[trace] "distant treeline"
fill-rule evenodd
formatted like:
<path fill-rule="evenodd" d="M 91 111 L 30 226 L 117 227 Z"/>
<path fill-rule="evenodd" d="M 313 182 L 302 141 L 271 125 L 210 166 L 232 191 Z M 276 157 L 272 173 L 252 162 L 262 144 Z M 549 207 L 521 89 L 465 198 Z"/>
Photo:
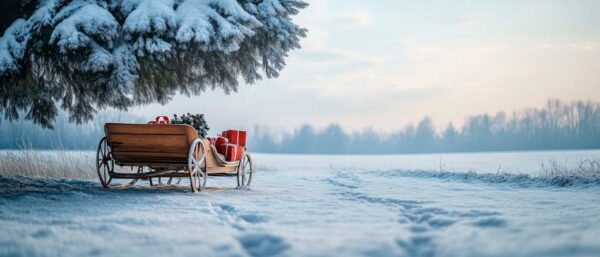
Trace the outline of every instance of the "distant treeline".
<path fill-rule="evenodd" d="M 451 123 L 441 132 L 437 132 L 431 119 L 425 117 L 416 127 L 411 125 L 391 134 L 378 133 L 370 129 L 347 134 L 339 125 L 332 124 L 319 132 L 309 125 L 302 126 L 292 134 L 284 135 L 282 139 L 276 140 L 274 135 L 258 128 L 250 138 L 253 151 L 280 153 L 319 153 L 342 154 L 377 154 L 488 151 L 528 150 L 577 149 L 600 149 L 600 103 L 579 101 L 567 103 L 551 99 L 542 109 L 528 109 L 507 114 L 502 112 L 492 116 L 487 114 L 468 117 L 462 128 L 457 128 Z"/>
<path fill-rule="evenodd" d="M 309 125 L 302 126 L 290 134 L 279 136 L 259 127 L 249 133 L 248 144 L 252 152 L 291 153 L 373 154 L 452 152 L 475 151 L 540 150 L 565 149 L 600 149 L 600 103 L 579 101 L 567 103 L 551 99 L 542 109 L 527 109 L 509 114 L 502 112 L 492 116 L 487 114 L 468 117 L 461 129 L 449 123 L 443 131 L 437 131 L 431 119 L 425 117 L 417 126 L 409 125 L 394 133 L 381 133 L 371 129 L 350 133 L 346 132 L 338 125 L 333 124 L 322 130 L 318 130 Z M 125 113 L 111 112 L 104 112 L 98 114 L 93 122 L 82 125 L 76 125 L 68 122 L 68 118 L 64 115 L 59 116 L 54 130 L 43 129 L 33 123 L 22 120 L 10 123 L 4 120 L 0 122 L 0 149 L 30 148 L 41 149 L 96 149 L 99 140 L 103 134 L 103 123 L 108 122 L 122 122 L 145 123 L 143 118 Z"/>
<path fill-rule="evenodd" d="M 100 139 L 104 134 L 103 127 L 105 122 L 122 122 L 145 123 L 145 120 L 140 117 L 125 113 L 113 112 L 100 112 L 95 116 L 94 121 L 86 124 L 78 125 L 68 122 L 68 117 L 65 113 L 61 113 L 55 122 L 53 130 L 41 128 L 39 125 L 34 124 L 30 121 L 22 119 L 11 122 L 4 120 L 0 121 L 0 149 L 96 149 L 98 143 Z"/>

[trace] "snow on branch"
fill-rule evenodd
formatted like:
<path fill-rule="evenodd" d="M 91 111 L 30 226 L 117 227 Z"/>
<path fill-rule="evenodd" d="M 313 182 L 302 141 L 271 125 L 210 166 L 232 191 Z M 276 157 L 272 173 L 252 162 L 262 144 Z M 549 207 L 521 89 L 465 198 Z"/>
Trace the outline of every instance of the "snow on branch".
<path fill-rule="evenodd" d="M 14 72 L 18 72 L 20 68 L 18 61 L 22 59 L 24 54 L 26 39 L 22 34 L 23 29 L 26 22 L 22 19 L 17 19 L 11 26 L 7 28 L 4 34 L 0 39 L 0 72 L 9 74 Z"/>
<path fill-rule="evenodd" d="M 293 23 L 291 17 L 308 5 L 300 0 L 70 0 L 39 0 L 37 6 L 28 17 L 14 21 L 6 30 L 0 40 L 0 113 L 10 120 L 19 118 L 19 113 L 25 112 L 28 118 L 45 127 L 51 127 L 59 107 L 68 111 L 72 121 L 79 123 L 92 119 L 96 110 L 108 107 L 124 110 L 133 105 L 154 102 L 167 103 L 175 93 L 193 95 L 220 88 L 228 93 L 237 90 L 240 82 L 253 83 L 265 76 L 269 78 L 276 77 L 285 65 L 285 59 L 289 51 L 300 47 L 300 38 L 305 36 L 306 30 Z"/>

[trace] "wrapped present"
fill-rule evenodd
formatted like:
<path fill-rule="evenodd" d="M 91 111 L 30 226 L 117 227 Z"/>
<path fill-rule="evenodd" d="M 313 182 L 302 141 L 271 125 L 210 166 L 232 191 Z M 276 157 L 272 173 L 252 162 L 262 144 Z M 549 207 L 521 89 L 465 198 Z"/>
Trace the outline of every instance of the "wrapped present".
<path fill-rule="evenodd" d="M 232 130 L 222 131 L 222 136 L 226 137 L 229 141 L 229 143 L 234 144 L 236 144 L 240 146 L 245 146 L 246 144 L 246 131 Z"/>
<path fill-rule="evenodd" d="M 216 138 L 210 137 L 206 137 L 206 141 L 207 139 L 211 145 L 215 145 L 216 141 Z"/>
<path fill-rule="evenodd" d="M 170 124 L 169 117 L 165 116 L 158 116 L 155 118 L 156 124 Z"/>
<path fill-rule="evenodd" d="M 229 141 L 227 138 L 221 136 L 217 136 L 219 137 L 214 138 L 214 142 L 213 144 L 218 151 L 219 147 L 230 142 Z"/>
<path fill-rule="evenodd" d="M 239 161 L 241 158 L 243 151 L 244 146 L 238 146 L 240 145 L 226 143 L 221 145 L 217 148 L 218 152 L 224 155 L 226 161 Z"/>
<path fill-rule="evenodd" d="M 207 141 L 208 139 L 210 143 L 216 147 L 219 145 L 226 144 L 224 143 L 229 143 L 228 139 L 224 137 L 220 136 L 216 136 L 218 137 L 206 137 Z"/>

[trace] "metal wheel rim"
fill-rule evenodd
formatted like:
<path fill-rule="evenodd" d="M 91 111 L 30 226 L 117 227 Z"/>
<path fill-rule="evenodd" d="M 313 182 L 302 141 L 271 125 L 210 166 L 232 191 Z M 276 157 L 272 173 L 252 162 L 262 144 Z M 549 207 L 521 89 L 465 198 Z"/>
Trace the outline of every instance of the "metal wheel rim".
<path fill-rule="evenodd" d="M 238 183 L 238 187 L 240 188 L 249 187 L 251 183 L 253 172 L 252 161 L 249 155 L 250 154 L 244 154 L 241 160 L 240 159 L 240 164 L 238 167 L 237 177 Z"/>
<path fill-rule="evenodd" d="M 203 190 L 205 186 L 207 181 L 207 175 L 200 169 L 197 171 L 195 171 L 193 177 L 194 177 L 193 182 L 194 180 L 194 186 L 198 192 Z"/>
<path fill-rule="evenodd" d="M 205 187 L 207 180 L 207 164 L 206 157 L 203 151 L 201 151 L 201 147 L 199 145 L 201 142 L 195 145 L 194 151 L 190 160 L 189 166 L 191 170 L 191 175 L 190 173 L 192 191 L 196 192 L 201 191 Z M 197 158 L 197 156 L 202 156 L 202 158 Z"/>
<path fill-rule="evenodd" d="M 97 160 L 96 165 L 97 172 L 100 181 L 103 187 L 108 188 L 113 178 L 109 175 L 114 171 L 114 161 L 111 154 L 110 147 L 108 146 L 106 137 L 103 137 L 99 143 L 97 151 L 96 160 Z"/>
<path fill-rule="evenodd" d="M 194 165 L 192 176 L 192 183 L 193 191 L 202 191 L 204 188 L 206 184 L 207 180 L 207 175 L 205 171 L 204 171 L 200 168 L 202 164 L 198 165 Z"/>

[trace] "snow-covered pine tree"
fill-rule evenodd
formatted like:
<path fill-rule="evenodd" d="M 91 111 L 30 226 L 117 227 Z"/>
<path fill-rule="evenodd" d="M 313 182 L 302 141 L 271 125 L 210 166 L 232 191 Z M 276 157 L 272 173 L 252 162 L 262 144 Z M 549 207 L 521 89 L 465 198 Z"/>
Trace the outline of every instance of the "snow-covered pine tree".
<path fill-rule="evenodd" d="M 17 4 L 9 5 L 21 14 L 6 28 L 0 40 L 0 113 L 10 120 L 19 118 L 19 113 L 26 112 L 26 117 L 45 127 L 51 127 L 60 107 L 68 111 L 72 122 L 81 123 L 91 120 L 96 110 L 111 107 L 122 110 L 137 104 L 168 102 L 174 94 L 196 95 L 206 90 L 220 88 L 227 92 L 236 91 L 240 82 L 253 83 L 265 76 L 269 78 L 276 77 L 285 65 L 285 58 L 289 51 L 300 47 L 299 40 L 306 35 L 306 30 L 293 23 L 291 17 L 308 4 L 299 0 L 7 0 Z M 2 19 L 0 27 L 8 23 Z"/>

